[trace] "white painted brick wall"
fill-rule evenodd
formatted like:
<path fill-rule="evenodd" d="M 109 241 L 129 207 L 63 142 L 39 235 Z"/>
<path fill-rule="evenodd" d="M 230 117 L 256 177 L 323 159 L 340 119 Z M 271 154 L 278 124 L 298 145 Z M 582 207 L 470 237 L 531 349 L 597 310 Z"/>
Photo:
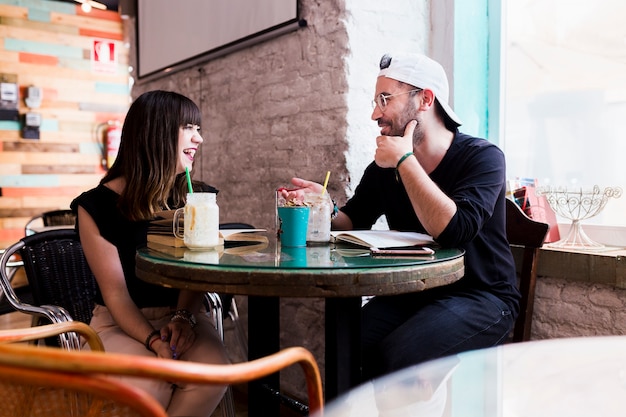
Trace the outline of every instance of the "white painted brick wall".
<path fill-rule="evenodd" d="M 350 54 L 345 57 L 348 87 L 347 100 L 347 133 L 348 149 L 346 153 L 346 164 L 351 180 L 348 186 L 347 194 L 352 195 L 354 188 L 358 183 L 366 166 L 372 161 L 375 150 L 375 139 L 379 134 L 379 130 L 375 122 L 371 120 L 372 109 L 371 104 L 374 94 L 379 61 L 385 52 L 408 50 L 426 53 L 428 48 L 429 18 L 429 1 L 393 0 L 382 2 L 375 0 L 346 0 L 347 15 L 345 21 L 349 39 Z"/>

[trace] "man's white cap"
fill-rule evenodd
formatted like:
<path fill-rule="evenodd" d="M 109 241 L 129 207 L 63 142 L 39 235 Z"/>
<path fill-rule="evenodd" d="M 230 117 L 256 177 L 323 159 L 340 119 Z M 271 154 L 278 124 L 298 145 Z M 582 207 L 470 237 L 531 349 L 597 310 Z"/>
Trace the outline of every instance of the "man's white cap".
<path fill-rule="evenodd" d="M 458 125 L 462 124 L 461 120 L 454 112 L 448 103 L 449 97 L 449 86 L 446 74 L 442 66 L 437 62 L 424 55 L 413 53 L 387 53 L 380 59 L 380 70 L 379 75 L 409 84 L 417 88 L 433 90 L 436 99 L 440 104 L 449 118 Z"/>

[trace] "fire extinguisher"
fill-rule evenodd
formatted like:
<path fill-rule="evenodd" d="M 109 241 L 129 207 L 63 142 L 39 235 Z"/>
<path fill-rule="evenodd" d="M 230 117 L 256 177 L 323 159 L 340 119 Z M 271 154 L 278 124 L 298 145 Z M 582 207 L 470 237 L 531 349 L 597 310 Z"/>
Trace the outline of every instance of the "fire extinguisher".
<path fill-rule="evenodd" d="M 120 144 L 122 128 L 121 124 L 118 120 L 110 120 L 97 126 L 97 135 L 101 144 L 102 154 L 102 164 L 103 168 L 108 169 L 111 167 L 117 156 Z"/>

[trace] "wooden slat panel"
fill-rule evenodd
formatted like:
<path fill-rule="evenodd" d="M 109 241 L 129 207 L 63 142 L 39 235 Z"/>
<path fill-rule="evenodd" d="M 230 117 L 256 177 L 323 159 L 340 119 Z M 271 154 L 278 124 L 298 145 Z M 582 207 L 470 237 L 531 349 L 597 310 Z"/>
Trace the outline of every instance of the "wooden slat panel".
<path fill-rule="evenodd" d="M 109 120 L 123 120 L 129 106 L 128 49 L 123 47 L 123 24 L 117 12 L 93 10 L 85 15 L 75 4 L 38 0 L 15 0 L 20 6 L 0 4 L 0 72 L 16 75 L 20 89 L 19 114 L 29 111 L 23 100 L 28 85 L 36 85 L 43 88 L 43 100 L 37 112 L 43 115 L 39 141 L 21 138 L 21 126 L 19 122 L 0 121 L 0 226 L 0 246 L 5 242 L 13 242 L 23 236 L 23 225 L 31 217 L 44 211 L 69 207 L 70 201 L 83 191 L 96 186 L 105 172 L 101 166 L 101 143 L 104 130 L 102 124 Z M 92 68 L 91 55 L 94 38 L 109 39 L 119 44 L 118 61 L 118 74 L 111 75 L 95 73 Z"/>
<path fill-rule="evenodd" d="M 24 235 L 24 228 L 6 229 L 0 229 L 0 246 L 4 248 L 7 247 L 21 239 Z"/>
<path fill-rule="evenodd" d="M 15 130 L 0 130 L 0 141 L 2 142 L 11 141 L 15 141 L 21 138 L 20 133 L 19 131 Z"/>
<path fill-rule="evenodd" d="M 45 80 L 58 78 L 65 79 L 69 82 L 78 80 L 82 82 L 91 84 L 90 90 L 93 90 L 95 86 L 93 85 L 94 81 L 103 79 L 101 75 L 91 73 L 89 60 L 84 61 L 84 70 L 59 66 L 51 66 L 20 62 L 9 62 L 3 63 L 2 71 L 6 73 L 20 73 L 20 84 L 27 86 L 36 81 L 40 82 Z M 118 75 L 107 75 L 107 81 L 113 84 L 117 83 L 127 88 L 127 84 L 128 74 L 123 71 L 127 66 L 120 62 Z M 54 88 L 59 91 L 59 86 L 51 84 L 37 84 L 44 85 L 49 88 Z M 65 60 L 56 58 L 52 55 L 47 55 L 52 58 L 57 59 L 61 62 L 68 62 L 67 57 Z"/>
<path fill-rule="evenodd" d="M 7 37 L 24 41 L 30 41 L 39 42 L 52 45 L 58 44 L 83 49 L 90 49 L 93 41 L 92 36 L 81 36 L 80 30 L 76 31 L 71 29 L 74 25 L 67 25 L 68 29 L 55 30 L 56 27 L 63 28 L 63 24 L 56 22 L 47 23 L 43 22 L 38 22 L 37 27 L 33 25 L 22 25 L 16 26 L 10 25 L 11 21 L 4 20 L 0 26 L 0 37 L 4 38 Z M 121 24 L 106 22 L 100 22 L 105 24 L 96 23 L 94 26 L 84 25 L 84 29 L 92 31 L 97 31 L 102 33 L 102 38 L 113 40 L 117 40 L 123 33 L 123 28 Z M 107 38 L 107 33 L 114 37 L 115 38 Z M 72 16 L 67 16 L 71 18 L 83 18 Z M 91 22 L 95 19 L 89 19 Z"/>
<path fill-rule="evenodd" d="M 0 218 L 20 218 L 28 215 L 29 218 L 37 215 L 41 213 L 46 211 L 50 211 L 60 209 L 65 209 L 69 207 L 69 205 L 73 199 L 73 198 L 68 198 L 68 202 L 63 201 L 60 205 L 56 204 L 46 205 L 45 202 L 37 202 L 37 205 L 28 207 L 24 206 L 4 207 L 0 204 Z"/>
<path fill-rule="evenodd" d="M 37 113 L 41 114 L 43 119 L 68 120 L 83 122 L 85 124 L 93 125 L 94 123 L 98 123 L 109 120 L 123 120 L 127 111 L 128 106 L 105 104 L 107 103 L 88 103 L 82 102 L 76 103 L 66 102 L 66 106 L 55 106 L 57 107 L 46 106 L 44 101 L 41 107 L 35 110 Z M 22 114 L 31 111 L 28 107 L 20 106 L 19 110 Z M 25 92 L 21 92 L 23 97 Z"/>
<path fill-rule="evenodd" d="M 95 166 L 94 173 L 74 174 L 61 173 L 57 174 L 19 174 L 7 175 L 0 179 L 0 188 L 8 190 L 15 188 L 32 188 L 36 190 L 40 188 L 73 187 L 90 188 L 98 184 L 104 173 L 103 169 L 99 166 Z M 35 193 L 35 195 L 40 195 L 40 193 Z"/>
<path fill-rule="evenodd" d="M 78 186 L 82 187 L 86 190 L 97 186 L 102 178 L 104 173 L 103 171 L 101 174 L 84 174 L 66 175 L 62 174 L 58 175 L 59 179 L 59 186 Z"/>
<path fill-rule="evenodd" d="M 3 64 L 2 72 L 7 73 L 22 73 L 28 70 L 27 76 L 32 77 L 37 76 L 41 77 L 58 75 L 64 78 L 75 78 L 84 80 L 95 81 L 105 79 L 109 82 L 124 85 L 127 83 L 128 75 L 127 71 L 128 65 L 127 59 L 121 56 L 118 62 L 118 69 L 116 74 L 108 74 L 104 75 L 93 73 L 90 58 L 78 58 L 56 57 L 51 54 L 40 54 L 43 56 L 47 55 L 53 57 L 58 61 L 58 65 L 54 66 L 49 66 L 24 62 L 20 62 L 20 55 L 26 52 L 10 51 L 4 51 L 0 49 L 0 60 Z M 24 82 L 20 78 L 20 84 L 25 85 L 29 85 Z M 58 74 L 50 74 L 50 71 L 58 72 Z M 34 52 L 27 52 L 33 54 L 37 54 Z"/>
<path fill-rule="evenodd" d="M 76 196 L 33 196 L 29 197 L 23 197 L 23 207 L 30 207 L 34 208 L 41 207 L 50 207 L 69 208 L 71 202 Z"/>
<path fill-rule="evenodd" d="M 57 58 L 90 60 L 94 39 L 93 37 L 86 37 L 74 36 L 67 34 L 44 31 L 40 31 L 3 25 L 0 25 L 0 38 L 6 39 L 2 49 L 9 51 L 37 53 L 47 55 L 56 56 Z M 128 55 L 123 53 L 122 42 L 116 39 L 110 39 L 118 43 L 118 62 L 121 64 L 128 64 Z"/>
<path fill-rule="evenodd" d="M 96 140 L 95 134 L 96 130 L 95 125 L 93 128 L 93 132 L 85 130 L 80 132 L 70 131 L 40 131 L 40 138 L 37 142 L 44 143 L 85 143 L 83 142 L 91 143 Z M 14 131 L 0 130 L 0 151 L 3 147 L 2 142 L 13 142 L 23 140 L 27 141 L 27 139 L 21 139 L 21 131 Z"/>
<path fill-rule="evenodd" d="M 24 214 L 19 213 L 18 209 L 35 208 L 41 208 L 45 209 L 34 212 L 37 213 L 49 208 L 67 208 L 75 196 L 30 196 L 28 197 L 0 197 L 0 217 L 15 217 L 24 216 Z"/>
<path fill-rule="evenodd" d="M 95 140 L 94 134 L 90 132 L 81 132 L 61 131 L 55 132 L 49 131 L 45 131 L 40 133 L 40 142 L 45 142 L 54 143 L 58 142 L 69 143 L 81 143 L 85 142 L 90 143 Z"/>
<path fill-rule="evenodd" d="M 88 29 L 80 29 L 80 36 L 86 36 L 96 38 L 100 38 L 121 41 L 123 40 L 123 35 L 120 33 L 116 33 L 106 32 Z"/>
<path fill-rule="evenodd" d="M 93 131 L 93 122 L 82 122 L 78 120 L 62 120 L 64 121 L 59 121 L 58 126 L 59 126 L 59 130 L 64 131 L 68 131 L 72 130 L 76 132 L 82 132 L 87 135 Z"/>
<path fill-rule="evenodd" d="M 19 228 L 23 229 L 25 225 L 33 216 L 29 216 L 25 217 L 10 217 L 0 218 L 0 229 L 15 229 Z"/>
<path fill-rule="evenodd" d="M 19 131 L 21 126 L 19 122 L 18 121 L 8 120 L 0 120 L 0 129 L 4 130 L 15 131 Z"/>
<path fill-rule="evenodd" d="M 4 152 L 63 152 L 72 153 L 79 152 L 80 148 L 75 144 L 44 143 L 36 141 L 22 142 L 4 142 Z"/>
<path fill-rule="evenodd" d="M 83 49 L 90 48 L 91 42 L 87 39 L 82 37 L 77 34 L 70 34 L 62 32 L 54 32 L 54 25 L 43 23 L 43 25 L 47 25 L 51 28 L 48 30 L 38 30 L 26 27 L 20 27 L 0 25 L 0 37 L 23 43 L 25 45 L 40 45 L 43 50 L 46 46 L 52 51 L 58 52 L 64 50 L 70 51 L 74 50 L 78 52 Z M 9 49 L 5 43 L 4 49 Z M 81 55 L 74 53 L 75 56 L 80 57 Z"/>
<path fill-rule="evenodd" d="M 74 194 L 68 194 L 52 196 L 34 196 L 12 197 L 0 197 L 0 217 L 15 217 L 20 215 L 16 210 L 26 208 L 40 208 L 42 212 L 47 208 L 52 207 L 67 208 L 72 200 L 81 193 L 94 186 L 90 184 L 89 186 L 77 187 L 78 192 Z"/>
<path fill-rule="evenodd" d="M 4 63 L 14 62 L 15 63 L 19 62 L 19 52 L 15 51 L 7 51 L 3 49 L 2 48 L 1 41 L 0 44 L 0 62 L 3 62 L 3 71 L 7 72 L 4 69 Z"/>
<path fill-rule="evenodd" d="M 21 171 L 21 165 L 16 163 L 14 164 L 0 164 L 0 175 L 16 175 L 20 173 Z"/>
<path fill-rule="evenodd" d="M 58 58 L 53 56 L 37 54 L 25 53 L 19 53 L 19 62 L 23 64 L 31 64 L 43 66 L 58 66 Z"/>
<path fill-rule="evenodd" d="M 99 171 L 96 166 L 90 165 L 36 165 L 26 164 L 22 166 L 22 174 L 93 174 Z"/>
<path fill-rule="evenodd" d="M 47 22 L 31 21 L 27 20 L 24 18 L 3 17 L 0 17 L 0 24 L 2 25 L 20 28 L 54 32 L 75 35 L 80 35 L 79 29 L 73 26 L 68 26 L 53 24 Z"/>
<path fill-rule="evenodd" d="M 57 196 L 61 195 L 66 196 L 75 196 L 84 191 L 84 187 L 9 187 L 3 187 L 1 190 L 1 197 L 22 197 L 30 195 L 31 196 Z"/>
<path fill-rule="evenodd" d="M 12 209 L 19 208 L 23 206 L 23 201 L 21 197 L 0 197 L 0 209 Z M 14 216 L 9 216 L 0 214 L 0 217 L 16 217 Z"/>
<path fill-rule="evenodd" d="M 58 99 L 62 101 L 73 102 L 95 102 L 123 107 L 128 105 L 128 94 L 122 94 L 100 93 L 96 91 L 96 86 L 93 81 L 83 80 L 75 80 L 55 77 L 53 73 L 46 76 L 42 75 L 34 75 L 26 73 L 20 73 L 20 83 L 24 85 L 45 85 L 56 90 Z M 127 85 L 119 86 L 127 91 Z"/>
<path fill-rule="evenodd" d="M 84 16 L 88 17 L 114 21 L 119 23 L 121 20 L 121 16 L 117 13 L 109 10 L 105 10 L 93 9 L 87 13 L 83 12 L 81 7 L 77 4 L 75 14 L 79 16 Z"/>
<path fill-rule="evenodd" d="M 25 7 L 16 6 L 12 5 L 0 4 L 0 16 L 4 16 L 9 17 L 26 19 L 28 16 L 28 9 Z"/>
<path fill-rule="evenodd" d="M 117 12 L 109 12 L 112 19 L 108 20 L 100 19 L 84 16 L 78 16 L 56 13 L 50 13 L 50 22 L 56 24 L 74 26 L 81 28 L 96 30 L 105 32 L 118 33 L 122 32 L 121 18 Z"/>
<path fill-rule="evenodd" d="M 12 164 L 16 163 L 25 164 L 27 163 L 43 165 L 50 164 L 73 164 L 78 165 L 82 164 L 89 165 L 99 165 L 100 163 L 101 156 L 96 154 L 92 155 L 83 154 L 51 153 L 38 153 L 16 152 L 2 152 L 0 155 L 0 164 Z"/>

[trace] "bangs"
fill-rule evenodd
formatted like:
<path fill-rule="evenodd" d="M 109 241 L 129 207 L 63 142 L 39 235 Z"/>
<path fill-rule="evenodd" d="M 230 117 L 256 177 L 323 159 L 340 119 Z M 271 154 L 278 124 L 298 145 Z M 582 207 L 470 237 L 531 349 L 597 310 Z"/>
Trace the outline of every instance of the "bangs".
<path fill-rule="evenodd" d="M 200 110 L 192 100 L 186 99 L 181 102 L 180 113 L 180 126 L 184 126 L 188 124 L 196 125 L 201 127 L 201 114 Z"/>

